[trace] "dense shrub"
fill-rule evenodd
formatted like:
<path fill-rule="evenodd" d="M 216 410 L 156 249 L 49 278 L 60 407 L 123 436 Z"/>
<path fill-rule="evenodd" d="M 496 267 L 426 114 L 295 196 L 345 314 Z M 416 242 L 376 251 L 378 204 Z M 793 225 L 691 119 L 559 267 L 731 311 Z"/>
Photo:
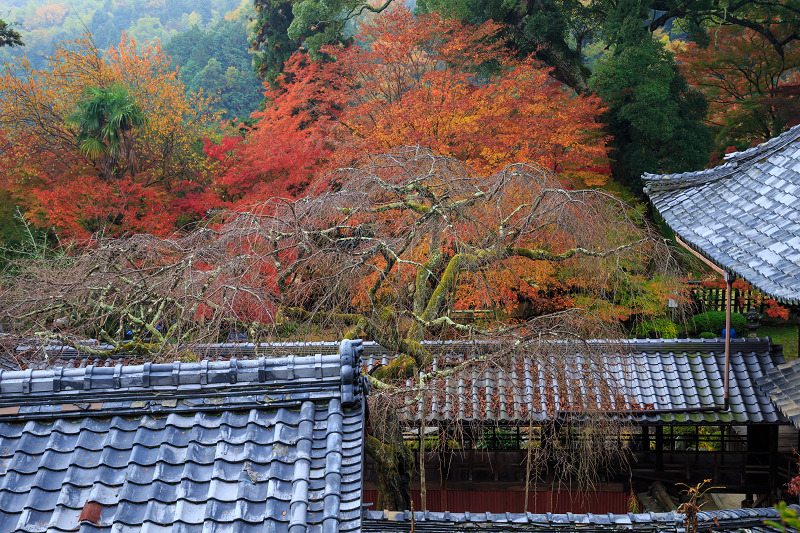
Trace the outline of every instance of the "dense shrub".
<path fill-rule="evenodd" d="M 718 335 L 711 332 L 705 331 L 700 333 L 697 337 L 705 339 L 711 339 L 716 338 L 719 336 Z"/>
<path fill-rule="evenodd" d="M 690 321 L 688 329 L 693 333 L 708 332 L 714 333 L 714 337 L 722 337 L 722 329 L 725 329 L 725 311 L 709 311 L 694 316 Z M 744 334 L 746 321 L 743 315 L 739 313 L 731 313 L 731 328 L 737 332 L 737 336 Z"/>
<path fill-rule="evenodd" d="M 650 332 L 654 332 L 661 338 L 668 339 L 677 338 L 678 334 L 678 326 L 666 317 L 660 317 L 658 318 L 650 318 L 634 327 L 633 334 L 639 337 L 646 337 L 650 336 Z"/>

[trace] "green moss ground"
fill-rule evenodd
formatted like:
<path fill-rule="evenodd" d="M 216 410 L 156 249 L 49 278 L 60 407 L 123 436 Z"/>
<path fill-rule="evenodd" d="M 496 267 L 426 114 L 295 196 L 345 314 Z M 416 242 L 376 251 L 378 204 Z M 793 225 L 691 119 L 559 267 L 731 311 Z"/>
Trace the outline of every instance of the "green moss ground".
<path fill-rule="evenodd" d="M 758 329 L 758 337 L 770 337 L 774 343 L 783 345 L 783 352 L 787 360 L 792 360 L 798 357 L 798 325 L 781 325 L 777 326 L 763 326 Z"/>

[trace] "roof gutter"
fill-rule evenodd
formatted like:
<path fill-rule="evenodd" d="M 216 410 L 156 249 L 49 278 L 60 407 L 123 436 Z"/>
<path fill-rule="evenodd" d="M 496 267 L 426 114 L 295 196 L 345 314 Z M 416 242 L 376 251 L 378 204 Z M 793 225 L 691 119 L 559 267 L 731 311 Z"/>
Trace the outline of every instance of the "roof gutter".
<path fill-rule="evenodd" d="M 730 349 L 731 327 L 732 291 L 732 277 L 730 273 L 722 269 L 697 252 L 681 239 L 676 232 L 675 237 L 677 242 L 691 253 L 716 272 L 722 275 L 726 283 L 726 314 L 725 339 L 725 358 L 724 381 L 724 405 L 722 410 L 727 410 L 729 406 L 729 390 L 730 368 Z"/>

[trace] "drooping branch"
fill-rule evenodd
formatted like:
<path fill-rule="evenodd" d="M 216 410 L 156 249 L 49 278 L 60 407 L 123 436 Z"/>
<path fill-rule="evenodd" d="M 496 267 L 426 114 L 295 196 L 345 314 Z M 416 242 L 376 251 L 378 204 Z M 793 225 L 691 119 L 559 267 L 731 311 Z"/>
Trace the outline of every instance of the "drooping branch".
<path fill-rule="evenodd" d="M 566 352 L 554 351 L 546 342 L 613 336 L 621 321 L 638 314 L 659 312 L 664 294 L 671 294 L 669 250 L 642 225 L 640 214 L 617 199 L 601 191 L 566 191 L 547 173 L 534 165 L 513 165 L 492 176 L 477 176 L 452 159 L 414 147 L 372 156 L 340 172 L 306 199 L 290 202 L 278 198 L 245 212 L 223 212 L 203 228 L 167 240 L 144 237 L 104 242 L 69 261 L 43 261 L 27 264 L 15 279 L 6 279 L 0 291 L 0 318 L 21 336 L 32 331 L 95 356 L 94 347 L 82 348 L 81 339 L 99 338 L 113 346 L 114 354 L 129 349 L 150 358 L 174 358 L 245 331 L 252 342 L 318 339 L 367 338 L 383 346 L 391 360 L 370 372 L 374 400 L 384 406 L 378 418 L 392 428 L 373 427 L 366 448 L 386 474 L 386 491 L 406 491 L 392 484 L 401 474 L 408 477 L 409 451 L 403 444 L 399 416 L 412 417 L 423 394 L 428 409 L 446 402 L 444 383 L 499 369 L 516 372 L 520 353 L 542 366 L 549 379 L 571 388 Z M 584 383 L 599 382 L 597 368 L 605 364 L 587 343 Z M 572 389 L 576 411 L 591 413 L 597 399 L 577 388 Z M 450 341 L 462 341 L 456 361 L 433 357 Z M 544 460 L 568 462 L 563 447 L 536 455 Z M 568 475 L 590 468 L 591 461 L 563 468 Z M 533 311 L 524 315 L 517 308 L 532 302 Z M 405 505 L 401 496 L 390 505 Z"/>

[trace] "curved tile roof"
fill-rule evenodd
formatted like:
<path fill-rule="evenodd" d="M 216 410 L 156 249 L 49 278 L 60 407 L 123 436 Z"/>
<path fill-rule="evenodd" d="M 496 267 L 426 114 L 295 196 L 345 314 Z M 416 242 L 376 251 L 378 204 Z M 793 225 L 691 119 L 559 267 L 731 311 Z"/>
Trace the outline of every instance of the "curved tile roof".
<path fill-rule="evenodd" d="M 594 533 L 628 531 L 685 533 L 684 516 L 676 512 L 660 513 L 594 514 L 578 514 L 490 513 L 486 512 L 460 513 L 422 511 L 414 513 L 415 530 L 420 532 L 439 533 L 458 531 L 469 531 L 473 533 L 496 533 L 526 531 L 569 533 L 573 532 Z M 697 514 L 700 530 L 711 530 L 721 533 L 746 531 L 754 533 L 778 533 L 779 529 L 765 525 L 765 521 L 780 521 L 776 508 L 754 508 L 713 511 L 702 511 Z M 411 512 L 366 511 L 363 532 L 399 533 L 410 532 Z M 799 506 L 793 505 L 794 510 L 800 510 Z"/>
<path fill-rule="evenodd" d="M 410 393 L 403 414 L 408 423 L 418 424 L 423 408 L 427 421 L 504 424 L 509 425 L 524 424 L 530 421 L 559 420 L 568 416 L 583 416 L 593 409 L 638 424 L 750 424 L 787 422 L 767 396 L 758 390 L 754 382 L 785 361 L 782 353 L 767 339 L 731 339 L 730 391 L 728 409 L 724 409 L 724 341 L 720 339 L 665 339 L 618 341 L 590 341 L 584 344 L 558 345 L 558 359 L 530 355 L 521 350 L 498 362 L 466 365 L 465 371 L 431 382 L 431 392 L 423 405 L 416 392 Z M 443 369 L 464 364 L 476 356 L 465 353 L 469 347 L 452 344 L 439 353 L 435 353 L 431 369 Z M 364 371 L 389 363 L 394 355 L 370 350 L 364 359 Z M 567 370 L 553 372 L 556 365 Z"/>
<path fill-rule="evenodd" d="M 668 225 L 690 246 L 722 268 L 744 279 L 769 296 L 783 303 L 800 305 L 800 125 L 752 149 L 728 155 L 726 164 L 710 169 L 673 175 L 644 174 L 642 178 L 646 184 L 645 191 Z"/>
<path fill-rule="evenodd" d="M 100 367 L 0 372 L 0 531 L 223 531 L 328 532 L 361 530 L 362 467 L 365 389 L 360 379 L 360 342 L 344 343 L 340 354 L 253 360 Z"/>
<path fill-rule="evenodd" d="M 800 358 L 771 369 L 755 381 L 763 392 L 777 407 L 783 415 L 793 422 L 795 426 L 800 427 Z"/>

